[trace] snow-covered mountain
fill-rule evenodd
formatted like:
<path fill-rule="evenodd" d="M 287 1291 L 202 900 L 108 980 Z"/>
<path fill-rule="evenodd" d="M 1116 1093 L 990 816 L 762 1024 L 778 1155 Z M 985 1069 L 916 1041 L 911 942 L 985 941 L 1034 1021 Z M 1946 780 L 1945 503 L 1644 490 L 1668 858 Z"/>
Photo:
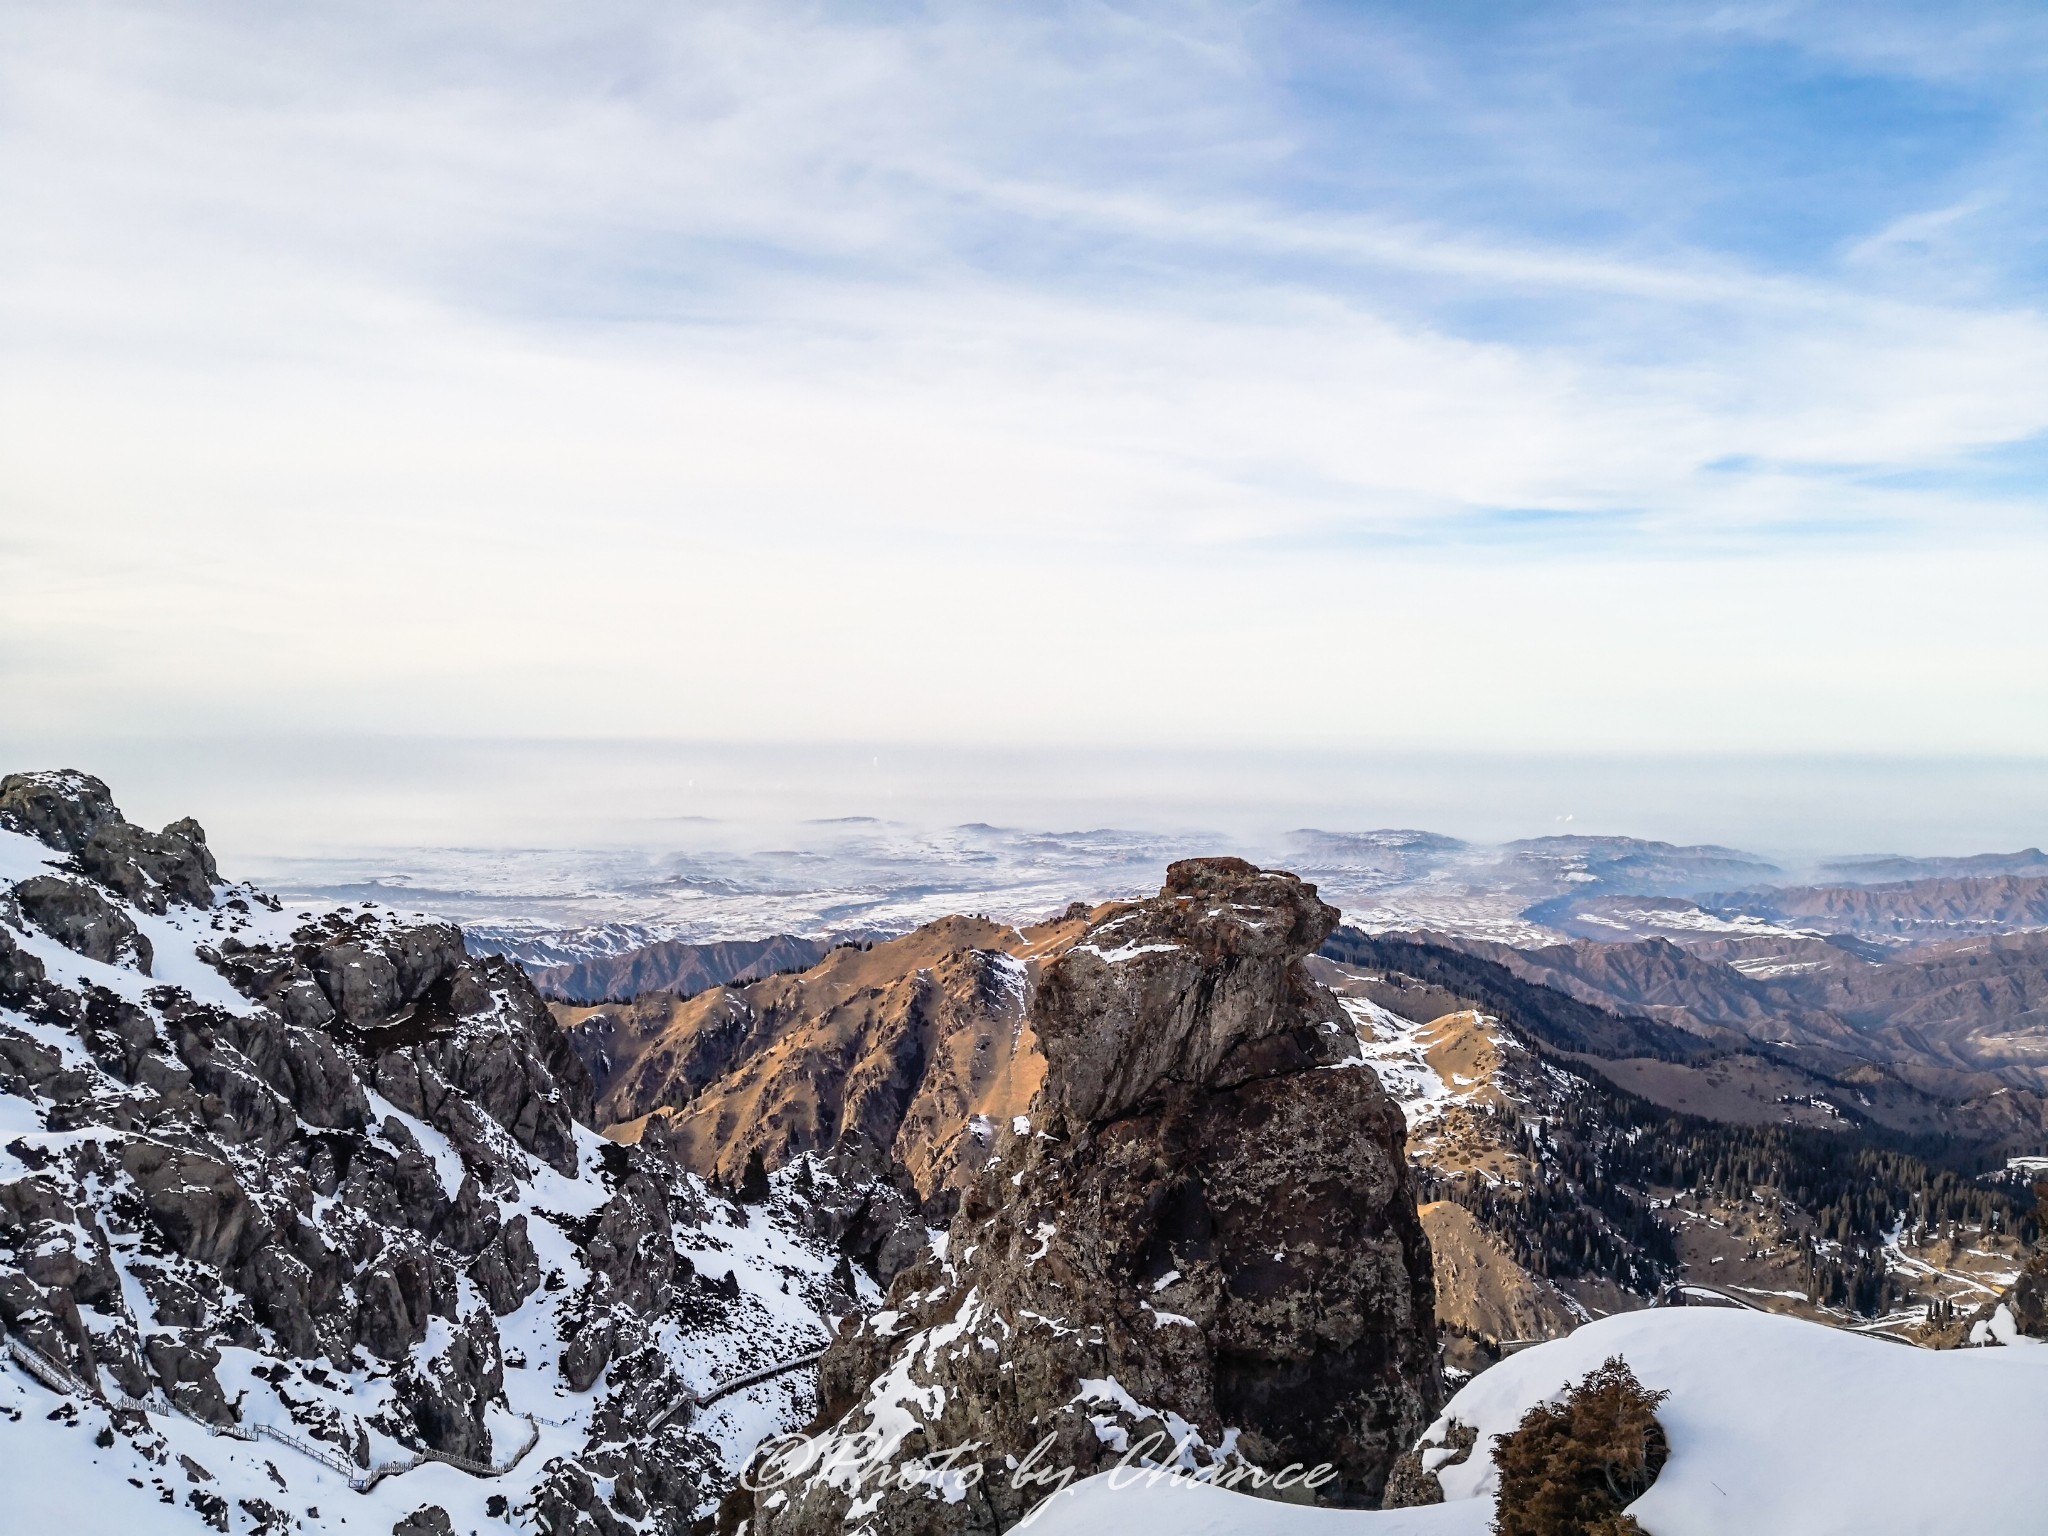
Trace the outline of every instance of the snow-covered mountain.
<path fill-rule="evenodd" d="M 308 923 L 250 886 L 222 882 L 196 822 L 153 833 L 125 822 L 102 783 L 78 774 L 39 774 L 0 780 L 0 1464 L 9 1468 L 0 1529 L 78 1532 L 480 1531 L 505 1522 L 557 1536 L 681 1531 L 708 1514 L 758 1440 L 812 1415 L 815 1374 L 805 1366 L 748 1384 L 750 1373 L 807 1358 L 877 1293 L 851 1230 L 911 1222 L 906 1205 L 824 1160 L 800 1160 L 738 1196 L 710 1188 L 651 1147 L 620 1147 L 594 1134 L 589 1077 L 517 967 L 464 953 L 460 932 L 362 905 Z"/>

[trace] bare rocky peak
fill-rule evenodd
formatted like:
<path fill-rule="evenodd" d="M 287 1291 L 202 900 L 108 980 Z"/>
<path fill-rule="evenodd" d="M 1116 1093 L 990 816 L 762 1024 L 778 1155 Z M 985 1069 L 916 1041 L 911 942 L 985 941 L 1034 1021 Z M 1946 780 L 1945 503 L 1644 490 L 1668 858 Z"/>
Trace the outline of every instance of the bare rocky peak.
<path fill-rule="evenodd" d="M 1049 1114 L 1084 1122 L 1110 1118 L 1158 1091 L 1166 1082 L 1209 1082 L 1233 1053 L 1252 1050 L 1319 1004 L 1297 961 L 1315 951 L 1334 930 L 1341 914 L 1316 898 L 1315 889 L 1290 874 L 1263 872 L 1239 858 L 1213 858 L 1175 862 L 1159 898 L 1124 908 L 1096 924 L 1047 976 L 1032 1020 L 1050 1065 L 1041 1108 Z M 1258 1070 L 1251 1063 L 1289 1059 L 1284 1045 L 1237 1064 L 1240 1071 Z"/>
<path fill-rule="evenodd" d="M 1008 1529 L 1050 1489 L 1013 1475 L 1020 1460 L 1086 1477 L 1153 1433 L 1152 1460 L 1229 1469 L 1330 1466 L 1316 1497 L 1328 1503 L 1374 1506 L 1393 1460 L 1436 1413 L 1441 1400 L 1430 1261 L 1404 1153 L 1404 1119 L 1367 1068 L 1335 1000 L 1309 979 L 1302 965 L 1336 918 L 1297 878 L 1221 859 L 1179 863 L 1157 899 L 1107 911 L 1046 970 L 1029 1017 L 1046 1050 L 1047 1081 L 962 1205 L 945 1253 L 896 1279 L 885 1312 L 843 1333 L 822 1368 L 827 1465 L 756 1499 L 753 1514 L 762 1536 L 822 1536 L 826 1532 L 943 1533 Z M 885 1464 L 858 1475 L 830 1462 L 869 1434 L 885 1443 Z M 950 1452 L 952 1477 L 920 1475 L 920 1466 Z"/>
<path fill-rule="evenodd" d="M 73 856 L 80 870 L 150 913 L 161 914 L 174 902 L 195 906 L 209 906 L 219 876 L 202 827 L 189 817 L 172 823 L 158 834 L 129 824 L 119 812 L 106 785 L 95 777 L 70 770 L 8 775 L 0 781 L 0 828 L 21 832 Z"/>

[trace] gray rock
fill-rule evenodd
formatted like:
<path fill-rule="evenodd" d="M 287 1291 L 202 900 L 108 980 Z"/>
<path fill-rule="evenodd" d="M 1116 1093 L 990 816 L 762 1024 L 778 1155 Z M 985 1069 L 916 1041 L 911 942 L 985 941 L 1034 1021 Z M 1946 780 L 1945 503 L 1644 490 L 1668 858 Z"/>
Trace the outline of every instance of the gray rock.
<path fill-rule="evenodd" d="M 293 1356 L 310 1359 L 324 1353 L 314 1322 L 313 1293 L 313 1271 L 306 1263 L 278 1244 L 269 1244 L 259 1249 L 238 1275 L 239 1287 L 249 1299 L 257 1319 L 276 1334 L 279 1344 Z"/>
<path fill-rule="evenodd" d="M 12 894 L 23 917 L 71 951 L 105 964 L 131 965 L 145 975 L 151 974 L 154 958 L 152 944 L 136 927 L 133 921 L 90 886 L 56 876 L 37 876 L 16 885 Z"/>
<path fill-rule="evenodd" d="M 161 915 L 173 901 L 204 908 L 212 904 L 213 887 L 219 883 L 218 871 L 197 822 L 188 819 L 171 824 L 161 833 L 152 833 L 117 819 L 100 825 L 77 855 L 84 872 L 112 888 L 144 910 Z"/>
<path fill-rule="evenodd" d="M 565 1345 L 560 1358 L 560 1370 L 565 1381 L 572 1391 L 580 1393 L 589 1391 L 610 1361 L 614 1340 L 613 1326 L 608 1318 L 600 1318 L 587 1323 L 577 1335 Z"/>
<path fill-rule="evenodd" d="M 1158 899 L 1124 908 L 1098 924 L 1046 974 L 1034 1020 L 1049 1066 L 1043 1108 L 1081 1123 L 1110 1118 L 1131 1108 L 1166 1083 L 1196 1084 L 1210 1081 L 1232 1053 L 1281 1032 L 1304 1011 L 1324 1005 L 1310 998 L 1313 986 L 1292 958 L 1311 953 L 1333 932 L 1341 915 L 1291 875 L 1261 872 L 1239 858 L 1176 862 Z"/>
<path fill-rule="evenodd" d="M 821 1176 L 807 1192 L 808 1217 L 812 1232 L 830 1241 L 887 1287 L 897 1276 L 917 1262 L 929 1239 L 909 1173 L 863 1136 L 847 1137 L 831 1152 L 799 1166 L 798 1177 L 810 1184 L 813 1164 Z"/>
<path fill-rule="evenodd" d="M 98 781 L 63 773 L 0 780 L 0 821 L 75 863 L 0 900 L 0 1094 L 21 1096 L 49 1131 L 92 1133 L 13 1142 L 14 1172 L 0 1184 L 0 1321 L 79 1373 L 100 1368 L 136 1398 L 161 1387 L 184 1411 L 224 1427 L 237 1417 L 217 1371 L 225 1347 L 254 1349 L 301 1430 L 368 1465 L 373 1454 L 363 1420 L 299 1396 L 292 1383 L 363 1371 L 367 1351 L 395 1394 L 368 1424 L 400 1439 L 480 1461 L 493 1455 L 485 1409 L 504 1400 L 498 1321 L 554 1285 L 546 1326 L 571 1345 L 564 1373 L 583 1389 L 609 1377 L 593 1415 L 604 1441 L 523 1470 L 500 1517 L 555 1510 L 557 1533 L 684 1530 L 716 1477 L 716 1448 L 688 1432 L 643 1445 L 646 1416 L 675 1393 L 670 1361 L 653 1343 L 670 1329 L 736 1322 L 738 1289 L 697 1286 L 677 1234 L 706 1215 L 705 1194 L 659 1149 L 606 1148 L 600 1169 L 581 1167 L 578 1118 L 592 1115 L 592 1081 L 553 1017 L 515 966 L 467 955 L 454 928 L 347 912 L 300 929 L 288 943 L 246 944 L 237 917 L 264 898 L 219 890 L 202 830 L 187 821 L 153 834 L 128 825 Z M 23 945 L 32 928 L 135 974 L 149 962 L 134 904 L 159 912 L 179 901 L 206 903 L 217 947 L 200 954 L 257 1006 L 235 1012 L 161 984 L 133 1003 L 109 990 L 58 983 Z M 604 1203 L 545 1218 L 589 1256 L 590 1285 L 572 1294 L 543 1270 L 527 1216 L 502 1203 L 533 1200 L 536 1158 L 573 1180 L 604 1179 Z M 882 1199 L 850 1215 L 884 1274 L 904 1259 L 912 1238 L 905 1207 Z M 422 1121 L 447 1137 L 465 1166 L 451 1188 L 414 1128 Z M 800 1228 L 802 1217 L 779 1192 L 753 1219 Z M 253 1529 L 276 1524 L 268 1504 L 243 1502 Z M 373 1116 L 379 1086 L 411 1117 Z M 218 1499 L 201 1512 L 224 1530 L 234 1510 Z M 443 1529 L 423 1507 L 419 1530 Z"/>
<path fill-rule="evenodd" d="M 1116 1462 L 1093 1420 L 1108 1414 L 1134 1444 L 1159 1431 L 1158 1459 L 1174 1459 L 1165 1416 L 1183 1418 L 1215 1456 L 1234 1430 L 1239 1464 L 1332 1468 L 1320 1501 L 1373 1508 L 1396 1460 L 1441 1407 L 1431 1264 L 1406 1161 L 1404 1117 L 1367 1068 L 1328 1069 L 1316 1027 L 1339 1009 L 1301 968 L 1336 919 L 1308 885 L 1228 859 L 1176 864 L 1159 899 L 1113 912 L 1045 975 L 1030 1020 L 1045 1045 L 1049 1069 L 1027 1134 L 1001 1140 L 998 1160 L 965 1197 L 949 1242 L 950 1267 L 930 1256 L 895 1280 L 887 1302 L 903 1326 L 883 1333 L 863 1324 L 842 1334 L 820 1367 L 821 1418 L 848 1441 L 868 1428 L 870 1386 L 901 1371 L 913 1390 L 900 1406 L 925 1423 L 895 1460 L 967 1446 L 980 1478 L 956 1503 L 880 1469 L 862 1491 L 879 1496 L 874 1528 L 930 1536 L 1011 1529 L 1043 1490 L 1017 1487 L 1008 1469 L 1051 1436 L 1043 1461 L 1085 1476 Z M 821 1476 L 755 1500 L 759 1536 L 821 1536 L 844 1528 L 849 1495 Z M 1142 1407 L 1137 1413 L 1088 1396 L 1082 1382 L 1112 1378 Z"/>
<path fill-rule="evenodd" d="M 496 1331 L 489 1318 L 480 1314 L 455 1331 L 451 1345 L 422 1372 L 408 1377 L 402 1393 L 412 1409 L 420 1439 L 429 1448 L 486 1464 L 492 1459 L 492 1439 L 485 1421 L 486 1408 L 503 1393 L 503 1371 Z"/>
<path fill-rule="evenodd" d="M 81 853 L 95 831 L 103 825 L 121 818 L 107 785 L 96 778 L 71 769 L 11 774 L 0 779 L 0 826 L 35 838 L 54 849 L 75 855 Z"/>
<path fill-rule="evenodd" d="M 46 980 L 46 969 L 39 958 L 22 950 L 4 926 L 0 928 L 0 1005 L 19 1008 L 29 1003 Z"/>
<path fill-rule="evenodd" d="M 220 1364 L 220 1351 L 199 1334 L 189 1332 L 182 1335 L 154 1334 L 145 1341 L 144 1351 L 152 1372 L 173 1404 L 182 1411 L 209 1424 L 224 1425 L 235 1423 L 235 1416 L 214 1373 Z"/>
<path fill-rule="evenodd" d="M 452 1536 L 452 1524 L 446 1511 L 438 1505 L 427 1505 L 417 1509 L 396 1523 L 392 1529 L 392 1536 Z"/>
<path fill-rule="evenodd" d="M 143 1060 L 159 1042 L 156 1024 L 144 1010 L 103 991 L 89 992 L 81 1015 L 68 1020 L 97 1062 L 128 1082 L 134 1082 Z"/>
<path fill-rule="evenodd" d="M 2012 1314 L 2018 1331 L 2026 1337 L 2048 1340 L 2048 1247 L 2041 1247 L 2027 1257 L 2004 1299 Z"/>
<path fill-rule="evenodd" d="M 432 1258 L 419 1243 L 402 1241 L 389 1242 L 356 1285 L 361 1304 L 357 1332 L 362 1345 L 379 1358 L 393 1362 L 404 1358 L 412 1347 L 425 1339 L 433 1307 Z"/>
<path fill-rule="evenodd" d="M 539 1261 L 529 1236 L 525 1214 L 519 1214 L 503 1224 L 472 1265 L 470 1275 L 494 1313 L 502 1317 L 516 1311 L 542 1282 Z"/>
<path fill-rule="evenodd" d="M 71 770 L 9 775 L 0 781 L 0 826 L 37 838 L 54 849 L 73 855 L 84 872 L 151 913 L 163 913 L 171 900 L 208 907 L 219 876 L 200 825 L 188 817 L 155 834 L 127 823 L 115 806 L 107 786 L 97 778 Z"/>
<path fill-rule="evenodd" d="M 121 1145 L 121 1161 L 159 1232 L 179 1255 L 217 1269 L 236 1269 L 272 1236 L 271 1224 L 238 1180 L 235 1171 L 227 1162 L 190 1150 L 135 1136 Z"/>

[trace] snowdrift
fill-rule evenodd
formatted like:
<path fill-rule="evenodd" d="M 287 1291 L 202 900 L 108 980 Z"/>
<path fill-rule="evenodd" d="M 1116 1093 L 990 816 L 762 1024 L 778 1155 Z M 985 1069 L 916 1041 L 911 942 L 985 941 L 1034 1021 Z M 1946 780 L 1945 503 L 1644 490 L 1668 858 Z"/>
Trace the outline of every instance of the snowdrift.
<path fill-rule="evenodd" d="M 1491 1529 L 1495 1491 L 1491 1441 L 1615 1354 L 1625 1358 L 1646 1387 L 1671 1392 L 1659 1412 L 1673 1450 L 1660 1478 L 1629 1510 L 1653 1536 L 1947 1536 L 2038 1536 L 2048 1528 L 2048 1348 L 2024 1347 L 1932 1352 L 1763 1313 L 1701 1308 L 1648 1311 L 1612 1317 L 1511 1357 L 1478 1377 L 1452 1400 L 1430 1439 L 1454 1419 L 1478 1428 L 1479 1442 L 1467 1462 L 1439 1469 L 1445 1504 L 1401 1511 L 1343 1512 L 1290 1507 L 1210 1488 L 1146 1482 L 1139 1472 L 1105 1474 L 1079 1484 L 1038 1511 L 1029 1529 L 1042 1536 L 1482 1536 Z"/>

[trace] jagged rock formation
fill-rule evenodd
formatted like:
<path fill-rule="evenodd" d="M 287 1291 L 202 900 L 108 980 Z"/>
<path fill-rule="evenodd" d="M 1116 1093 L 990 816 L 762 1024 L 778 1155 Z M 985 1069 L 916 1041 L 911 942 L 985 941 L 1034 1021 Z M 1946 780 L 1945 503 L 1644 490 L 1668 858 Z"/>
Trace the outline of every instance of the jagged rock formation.
<path fill-rule="evenodd" d="M 73 856 L 83 873 L 109 887 L 145 911 L 162 915 L 173 901 L 194 905 L 207 905 L 219 877 L 200 825 L 188 817 L 155 834 L 126 822 L 116 808 L 106 784 L 90 776 L 68 771 L 42 774 L 12 774 L 0 780 L 0 828 L 20 832 Z"/>
<path fill-rule="evenodd" d="M 731 1184 L 756 1157 L 771 1171 L 805 1151 L 832 1149 L 850 1139 L 881 1149 L 906 1170 L 933 1217 L 947 1215 L 959 1188 L 988 1161 L 998 1129 L 1021 1112 L 1039 1086 L 1044 1066 L 1028 1012 L 1039 968 L 1082 933 L 1088 908 L 1081 908 L 1060 922 L 1020 930 L 974 917 L 949 917 L 872 948 L 841 947 L 809 971 L 711 991 L 691 1000 L 562 1012 L 574 1042 L 598 1075 L 600 1120 L 622 1139 L 637 1139 L 655 1119 L 666 1146 L 705 1176 Z"/>
<path fill-rule="evenodd" d="M 683 1415 L 652 1435 L 648 1417 L 712 1375 L 813 1349 L 873 1285 L 847 1259 L 873 1260 L 910 1220 L 908 1201 L 871 1166 L 808 1164 L 742 1206 L 705 1188 L 662 1149 L 605 1144 L 592 1131 L 594 1084 L 543 1002 L 510 961 L 466 955 L 459 931 L 366 908 L 295 920 L 250 888 L 222 885 L 196 822 L 151 833 L 127 824 L 98 779 L 65 773 L 8 776 L 0 790 L 0 1324 L 36 1359 L 98 1392 L 168 1407 L 168 1415 L 115 1410 L 103 1444 L 141 1469 L 169 1464 L 181 1424 L 286 1432 L 314 1449 L 251 1462 L 285 1487 L 324 1456 L 361 1470 L 428 1452 L 484 1466 L 541 1441 L 495 1494 L 499 1508 L 558 1536 L 682 1531 L 714 1502 L 767 1412 L 758 1406 L 728 1426 Z M 204 1440 L 190 1504 L 210 1521 L 227 1518 L 223 1497 L 234 1440 Z"/>
<path fill-rule="evenodd" d="M 1356 1058 L 1356 1036 L 1300 963 L 1333 929 L 1337 915 L 1295 878 L 1223 859 L 1177 863 L 1157 900 L 1110 909 L 1046 972 L 1030 1017 L 1049 1064 L 1044 1086 L 962 1206 L 945 1257 L 899 1276 L 882 1313 L 843 1334 L 824 1363 L 825 1461 L 758 1493 L 753 1513 L 760 1536 L 809 1536 L 847 1528 L 899 1535 L 1006 1530 L 1051 1487 L 1028 1474 L 1067 1467 L 1084 1477 L 1133 1447 L 1156 1462 L 1214 1466 L 1228 1480 L 1252 1463 L 1272 1472 L 1329 1465 L 1316 1495 L 1328 1503 L 1375 1506 L 1389 1469 L 1441 1405 L 1428 1246 L 1416 1213 L 1400 1112 Z M 831 1463 L 868 1434 L 887 1452 L 863 1467 Z"/>

